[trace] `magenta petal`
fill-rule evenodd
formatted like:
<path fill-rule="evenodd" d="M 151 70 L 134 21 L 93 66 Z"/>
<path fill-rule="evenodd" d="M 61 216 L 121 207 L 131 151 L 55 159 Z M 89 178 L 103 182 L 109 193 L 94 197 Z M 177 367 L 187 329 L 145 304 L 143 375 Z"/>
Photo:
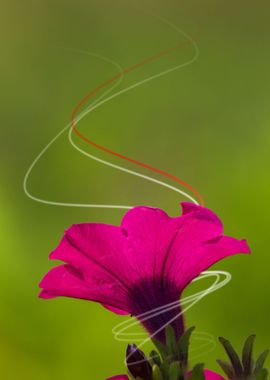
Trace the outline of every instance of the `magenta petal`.
<path fill-rule="evenodd" d="M 197 246 L 191 251 L 182 247 L 177 245 L 179 243 L 176 241 L 172 251 L 179 249 L 179 255 L 174 255 L 170 265 L 167 266 L 166 275 L 170 278 L 174 278 L 174 282 L 181 292 L 194 278 L 217 262 L 227 257 L 237 254 L 247 254 L 251 252 L 245 240 L 239 240 L 225 236 L 221 236 Z"/>
<path fill-rule="evenodd" d="M 115 226 L 103 224 L 89 223 L 74 225 L 67 230 L 60 244 L 52 253 L 50 259 L 58 259 L 77 267 L 84 271 L 92 273 L 98 271 L 124 281 L 128 283 L 130 274 L 129 256 L 127 254 L 126 243 L 126 237 L 122 228 Z"/>
<path fill-rule="evenodd" d="M 207 369 L 204 370 L 205 379 L 208 380 L 224 380 L 224 378 L 220 375 L 219 374 L 214 372 Z M 105 380 L 128 380 L 128 376 L 126 375 L 119 375 L 112 377 Z M 189 378 L 190 374 L 190 372 L 188 375 Z"/>
<path fill-rule="evenodd" d="M 121 309 L 110 306 L 111 305 L 102 304 L 103 308 L 104 307 L 110 311 L 111 311 L 119 315 L 126 315 L 130 314 L 130 311 L 121 310 Z"/>
<path fill-rule="evenodd" d="M 223 377 L 217 373 L 214 372 L 207 369 L 204 370 L 205 379 L 208 380 L 225 380 L 224 377 Z"/>
<path fill-rule="evenodd" d="M 116 284 L 120 287 L 123 286 L 117 275 L 110 270 L 110 263 L 103 262 L 102 256 L 97 261 L 91 257 L 91 252 L 89 249 L 87 252 L 82 251 L 79 246 L 75 245 L 71 240 L 69 233 L 70 230 L 74 229 L 74 226 L 66 232 L 60 243 L 56 249 L 50 254 L 50 259 L 55 259 L 63 261 L 73 267 L 79 269 L 83 276 L 86 281 L 93 281 L 95 280 L 97 284 L 110 283 Z M 82 241 L 84 239 L 82 235 Z"/>
<path fill-rule="evenodd" d="M 48 272 L 40 283 L 40 287 L 43 288 L 39 296 L 46 299 L 61 296 L 70 297 L 89 300 L 99 302 L 113 308 L 121 310 L 126 310 L 129 314 L 129 306 L 127 297 L 124 291 L 111 281 L 108 283 L 105 282 L 101 283 L 97 282 L 93 277 L 88 277 L 85 279 L 82 273 L 77 269 L 69 265 L 62 265 L 52 269 Z"/>
<path fill-rule="evenodd" d="M 225 380 L 224 377 L 223 377 L 217 373 L 214 372 L 207 369 L 204 369 L 204 372 L 205 380 Z M 187 379 L 189 379 L 191 374 L 191 373 L 190 371 L 187 375 Z"/>
<path fill-rule="evenodd" d="M 175 261 L 183 260 L 184 257 L 194 251 L 203 242 L 221 235 L 223 231 L 222 224 L 218 217 L 209 209 L 186 202 L 182 204 L 183 212 L 182 216 L 174 218 L 169 217 L 163 210 L 146 207 L 136 207 L 126 213 L 121 225 L 126 231 L 129 254 L 134 270 L 137 272 L 133 274 L 135 280 L 137 274 L 141 277 L 158 279 L 164 275 L 166 266 Z"/>
<path fill-rule="evenodd" d="M 175 239 L 165 262 L 163 272 L 164 276 L 174 282 L 181 293 L 185 286 L 202 272 L 218 261 L 228 256 L 239 253 L 248 253 L 250 252 L 246 242 L 235 239 L 222 236 L 222 224 L 218 217 L 213 212 L 206 208 L 187 203 L 182 204 L 185 213 L 182 217 L 183 222 Z"/>
<path fill-rule="evenodd" d="M 185 202 L 182 203 L 183 217 L 182 215 L 183 224 L 179 233 L 178 237 L 178 241 L 181 241 L 183 245 L 193 246 L 204 241 L 206 241 L 215 237 L 223 235 L 223 228 L 222 223 L 215 213 L 209 209 L 204 207 L 195 205 L 190 203 Z"/>
<path fill-rule="evenodd" d="M 223 377 L 217 373 L 209 370 L 210 369 L 204 369 L 204 374 L 205 380 L 225 380 L 224 377 Z M 187 379 L 189 379 L 191 374 L 191 373 L 190 371 L 187 375 Z"/>
<path fill-rule="evenodd" d="M 126 231 L 129 254 L 134 270 L 132 276 L 136 279 L 140 280 L 143 278 L 156 278 L 160 277 L 164 261 L 172 243 L 180 227 L 182 221 L 181 217 L 173 218 L 169 217 L 163 210 L 155 208 L 145 207 L 135 207 L 126 213 L 120 226 Z"/>
<path fill-rule="evenodd" d="M 59 296 L 63 296 L 86 299 L 98 302 L 108 309 L 119 314 L 125 314 L 130 313 L 140 319 L 150 334 L 160 331 L 156 338 L 164 341 L 164 326 L 175 318 L 173 326 L 178 337 L 183 331 L 183 319 L 180 315 L 180 308 L 179 299 L 184 288 L 196 277 L 202 272 L 221 259 L 239 253 L 250 253 L 247 242 L 224 236 L 221 221 L 212 211 L 204 207 L 185 202 L 182 204 L 183 214 L 175 218 L 169 217 L 163 210 L 147 207 L 136 207 L 128 211 L 124 217 L 120 227 L 110 225 L 90 223 L 74 225 L 67 230 L 59 245 L 49 257 L 67 263 L 52 270 L 45 276 L 40 285 L 43 289 L 39 296 L 43 298 L 51 298 Z M 139 315 L 172 302 L 176 305 L 175 309 L 154 316 L 146 321 Z"/>
<path fill-rule="evenodd" d="M 120 227 L 95 223 L 87 224 L 74 225 L 65 232 L 65 234 L 57 248 L 51 253 L 50 258 L 64 261 L 68 264 L 67 266 L 55 268 L 44 278 L 40 285 L 43 289 L 39 296 L 43 298 L 51 298 L 59 296 L 63 296 L 86 299 L 96 301 L 102 303 L 108 309 L 118 314 L 130 314 L 132 311 L 129 305 L 129 289 L 127 285 L 130 267 L 126 265 L 129 259 L 125 256 L 127 250 L 124 249 L 126 242 L 126 237 Z M 72 268 L 80 274 L 81 278 L 79 279 L 71 272 Z M 71 285 L 68 281 L 75 281 Z M 129 270 L 125 273 L 125 268 Z"/>
<path fill-rule="evenodd" d="M 197 205 L 193 203 L 187 202 L 183 202 L 181 203 L 182 209 L 182 215 L 183 215 L 193 212 L 197 211 L 203 208 L 202 206 Z"/>
<path fill-rule="evenodd" d="M 214 372 L 207 369 L 204 370 L 205 379 L 208 380 L 224 380 L 224 378 L 220 375 L 219 374 Z M 128 377 L 125 375 L 119 375 L 106 379 L 107 380 L 128 380 Z M 189 375 L 190 377 L 190 374 Z"/>

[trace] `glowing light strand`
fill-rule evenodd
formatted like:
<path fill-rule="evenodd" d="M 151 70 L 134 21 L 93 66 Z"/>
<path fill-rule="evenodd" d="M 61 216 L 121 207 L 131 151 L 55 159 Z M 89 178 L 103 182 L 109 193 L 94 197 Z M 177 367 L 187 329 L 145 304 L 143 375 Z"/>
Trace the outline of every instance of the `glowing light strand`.
<path fill-rule="evenodd" d="M 103 208 L 128 209 L 133 206 L 117 205 L 106 205 L 90 204 L 70 203 L 54 201 L 38 198 L 30 193 L 27 186 L 29 178 L 34 168 L 42 157 L 53 144 L 69 129 L 68 135 L 69 141 L 76 150 L 93 160 L 116 169 L 152 182 L 181 194 L 196 204 L 199 204 L 192 196 L 180 189 L 170 185 L 164 182 L 118 165 L 112 163 L 90 154 L 77 146 L 72 137 L 76 125 L 87 115 L 111 100 L 146 83 L 191 64 L 196 61 L 199 55 L 199 50 L 195 41 L 189 36 L 167 20 L 158 16 L 151 14 L 158 18 L 186 37 L 191 43 L 194 48 L 195 53 L 191 60 L 151 76 L 117 92 L 106 98 L 121 82 L 125 73 L 127 73 L 132 70 L 124 70 L 115 62 L 103 56 L 79 50 L 76 51 L 104 60 L 114 65 L 120 71 L 114 84 L 86 108 L 73 118 L 72 122 L 65 126 L 42 150 L 33 161 L 26 173 L 23 183 L 23 188 L 26 195 L 33 200 L 37 202 L 49 205 L 71 207 Z M 207 295 L 219 289 L 227 284 L 231 279 L 230 273 L 219 271 L 208 271 L 203 273 L 197 278 L 193 282 L 201 280 L 208 277 L 216 277 L 215 282 L 207 289 L 196 293 L 181 300 L 181 307 L 188 305 L 176 316 L 167 323 L 171 323 Z M 138 320 L 128 320 L 114 327 L 112 331 L 116 340 L 126 341 L 131 339 L 134 341 L 139 341 L 139 347 L 141 347 L 162 330 L 165 326 L 162 327 L 149 337 L 143 339 L 144 334 L 138 333 L 126 333 L 125 331 L 140 323 Z M 160 307 L 138 316 L 143 321 L 173 309 L 179 306 L 179 300 L 177 302 Z M 204 346 L 210 346 L 211 351 L 215 346 L 215 342 L 212 336 L 207 333 L 199 332 L 194 334 L 196 339 L 205 342 Z M 220 281 L 221 275 L 225 276 L 224 280 Z"/>
<path fill-rule="evenodd" d="M 189 65 L 196 61 L 199 55 L 199 50 L 195 41 L 185 33 L 179 29 L 175 27 L 179 33 L 182 33 L 189 41 L 193 45 L 195 53 L 191 60 L 188 61 L 138 82 L 104 99 L 103 98 L 111 92 L 122 81 L 124 72 L 118 64 L 109 59 L 96 54 L 88 53 L 90 55 L 97 57 L 113 64 L 118 68 L 120 72 L 118 76 L 117 81 L 111 88 L 104 93 L 95 101 L 91 105 L 81 112 L 73 119 L 72 123 L 70 123 L 53 138 L 38 155 L 34 160 L 27 171 L 23 183 L 23 188 L 26 195 L 33 200 L 37 202 L 49 205 L 69 207 L 102 208 L 129 209 L 134 206 L 118 205 L 109 205 L 87 204 L 73 203 L 54 201 L 38 198 L 30 193 L 27 186 L 29 178 L 34 168 L 40 159 L 59 137 L 68 129 L 70 129 L 69 134 L 69 140 L 73 147 L 85 155 L 94 160 L 103 164 L 152 182 L 181 194 L 196 204 L 199 204 L 192 196 L 180 189 L 164 182 L 151 177 L 123 167 L 101 159 L 84 151 L 76 145 L 72 138 L 72 131 L 74 131 L 74 126 L 88 114 L 102 105 L 120 95 L 125 93 L 150 81 L 158 78 L 176 70 Z"/>
<path fill-rule="evenodd" d="M 123 341 L 129 341 L 138 342 L 137 347 L 140 348 L 153 338 L 168 325 L 178 318 L 202 299 L 208 295 L 227 285 L 231 280 L 232 277 L 230 273 L 223 271 L 206 271 L 201 273 L 201 275 L 194 279 L 192 282 L 196 282 L 209 277 L 214 277 L 216 281 L 206 289 L 184 298 L 180 302 L 182 309 L 179 313 L 152 334 L 144 339 L 146 333 L 127 333 L 126 331 L 135 326 L 140 325 L 140 323 L 179 307 L 179 301 L 177 301 L 170 303 L 136 316 L 137 319 L 127 320 L 115 326 L 112 331 L 116 340 Z M 199 332 L 201 333 L 197 333 L 197 339 L 205 342 L 211 346 L 211 351 L 215 346 L 215 342 L 213 338 L 210 334 Z M 223 275 L 224 279 L 220 279 Z"/>

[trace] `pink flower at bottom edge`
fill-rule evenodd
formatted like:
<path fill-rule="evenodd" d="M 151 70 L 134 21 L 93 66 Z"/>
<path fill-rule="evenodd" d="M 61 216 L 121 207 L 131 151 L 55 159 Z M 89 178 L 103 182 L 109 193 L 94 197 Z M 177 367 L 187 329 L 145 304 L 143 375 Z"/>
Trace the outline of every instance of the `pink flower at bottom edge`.
<path fill-rule="evenodd" d="M 223 235 L 222 223 L 216 215 L 209 209 L 189 203 L 182 203 L 183 215 L 176 217 L 169 217 L 162 209 L 141 206 L 135 207 L 127 212 L 119 226 L 96 223 L 75 224 L 67 230 L 57 248 L 51 253 L 50 258 L 62 261 L 66 263 L 50 270 L 40 283 L 41 290 L 40 297 L 46 299 L 61 296 L 83 299 L 99 302 L 108 309 L 118 314 L 130 314 L 139 317 L 144 313 L 170 303 L 178 301 L 185 287 L 203 271 L 223 258 L 239 253 L 251 253 L 245 240 L 239 240 Z M 180 313 L 180 304 L 176 308 L 141 322 L 151 335 L 160 330 L 155 337 L 164 342 L 165 336 L 163 327 Z M 184 323 L 181 315 L 172 323 L 177 337 L 181 336 L 184 330 Z"/>
<path fill-rule="evenodd" d="M 217 373 L 214 372 L 207 369 L 205 369 L 204 372 L 205 380 L 225 380 L 224 377 L 223 377 Z"/>
<path fill-rule="evenodd" d="M 222 376 L 214 372 L 207 369 L 205 369 L 204 372 L 205 380 L 225 380 Z M 128 376 L 126 375 L 119 375 L 106 379 L 107 380 L 129 380 Z"/>

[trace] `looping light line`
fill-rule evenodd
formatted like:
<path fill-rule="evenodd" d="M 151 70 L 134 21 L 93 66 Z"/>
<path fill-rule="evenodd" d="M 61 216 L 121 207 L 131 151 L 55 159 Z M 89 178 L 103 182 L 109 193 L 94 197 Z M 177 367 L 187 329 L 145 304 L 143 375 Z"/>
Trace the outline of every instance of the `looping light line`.
<path fill-rule="evenodd" d="M 203 298 L 228 284 L 231 280 L 231 275 L 229 272 L 221 271 L 205 271 L 199 276 L 192 281 L 194 283 L 210 277 L 216 278 L 212 285 L 208 288 L 186 297 L 182 299 L 180 303 L 182 307 L 182 311 L 177 315 L 164 326 L 163 326 L 153 334 L 146 340 L 148 340 L 152 338 L 162 330 Z M 154 309 L 142 314 L 136 316 L 137 319 L 132 321 L 128 320 L 120 323 L 111 330 L 114 335 L 116 340 L 126 340 L 126 336 L 132 336 L 136 337 L 141 336 L 146 334 L 142 333 L 128 333 L 122 334 L 124 332 L 132 327 L 161 314 L 179 307 L 179 301 L 177 301 L 164 305 Z M 183 306 L 188 305 L 185 309 Z M 222 275 L 224 278 L 221 280 Z"/>
<path fill-rule="evenodd" d="M 31 194 L 28 188 L 28 182 L 33 170 L 37 164 L 44 155 L 55 142 L 71 127 L 71 121 L 46 145 L 36 157 L 31 164 L 26 173 L 23 182 L 23 190 L 27 197 L 36 202 L 48 205 L 56 206 L 73 207 L 83 208 L 92 207 L 91 205 L 86 204 L 74 203 L 70 203 L 55 201 L 48 200 L 37 197 Z M 109 63 L 113 65 L 118 69 L 121 74 L 122 68 L 117 63 L 110 59 L 101 55 L 81 50 L 75 49 L 65 49 L 67 50 L 71 50 L 97 58 Z M 99 97 L 94 101 L 92 102 L 91 106 L 93 106 L 101 100 L 120 84 L 123 79 L 123 76 L 120 76 L 117 82 L 115 83 Z M 76 119 L 79 121 L 89 113 L 90 105 L 78 115 Z"/>
<path fill-rule="evenodd" d="M 106 91 L 95 101 L 89 106 L 77 115 L 73 121 L 66 126 L 47 144 L 34 160 L 27 171 L 23 183 L 23 188 L 26 195 L 31 199 L 37 202 L 49 205 L 56 206 L 90 208 L 124 209 L 129 209 L 135 206 L 126 205 L 96 204 L 86 204 L 63 202 L 43 199 L 32 195 L 28 189 L 28 180 L 34 168 L 45 153 L 64 132 L 69 129 L 69 140 L 73 147 L 86 156 L 100 163 L 105 165 L 152 182 L 169 189 L 182 195 L 194 203 L 198 204 L 197 200 L 192 197 L 191 195 L 180 189 L 167 183 L 137 172 L 101 159 L 84 151 L 76 145 L 72 138 L 72 131 L 74 131 L 74 126 L 78 124 L 84 117 L 107 102 L 121 95 L 146 83 L 170 73 L 179 69 L 190 65 L 198 59 L 199 55 L 199 50 L 195 41 L 187 34 L 168 21 L 164 20 L 167 24 L 185 37 L 194 48 L 194 56 L 188 61 L 169 69 L 140 81 L 108 97 L 106 97 L 109 93 L 119 85 L 123 78 L 124 72 L 120 65 L 113 61 L 100 55 L 84 52 L 83 53 L 99 58 L 112 64 L 119 69 L 119 73 L 118 78 L 115 84 L 110 89 Z"/>
<path fill-rule="evenodd" d="M 72 133 L 76 133 L 80 138 L 89 144 L 99 149 L 128 161 L 172 179 L 190 190 L 197 195 L 203 204 L 204 202 L 199 193 L 189 185 L 175 177 L 163 171 L 142 163 L 138 161 L 122 155 L 111 150 L 103 147 L 93 142 L 80 133 L 75 127 L 78 122 L 76 118 L 72 120 L 72 124 L 69 133 L 69 141 L 78 151 L 90 158 L 103 164 L 128 173 L 155 183 L 172 190 L 183 195 L 194 203 L 199 204 L 196 199 L 184 191 L 180 189 L 163 182 L 142 174 L 108 162 L 86 152 L 77 146 L 72 138 Z M 170 73 L 179 69 L 190 65 L 198 59 L 199 55 L 199 50 L 195 41 L 187 34 L 168 21 L 163 19 L 171 27 L 184 36 L 194 49 L 194 56 L 188 61 L 169 69 L 140 81 L 106 98 L 105 99 L 89 109 L 89 112 L 93 111 L 107 102 L 119 96 L 146 83 Z M 89 94 L 78 104 L 73 113 L 73 118 L 76 112 L 84 102 L 107 83 L 110 83 L 118 77 L 116 75 L 114 78 L 94 90 Z M 129 71 L 125 69 L 124 74 L 135 69 L 132 67 Z M 134 206 L 123 206 L 123 208 L 131 208 Z"/>
<path fill-rule="evenodd" d="M 214 351 L 217 345 L 216 342 L 215 338 L 213 335 L 203 332 L 193 332 L 193 337 L 196 341 L 200 341 L 205 342 L 195 348 L 191 348 L 189 351 L 190 355 L 192 359 L 193 360 L 197 358 L 202 356 L 202 349 L 203 351 L 203 355 L 207 354 Z M 200 352 L 197 354 L 193 354 L 198 351 Z"/>
<path fill-rule="evenodd" d="M 179 300 L 154 309 L 139 315 L 135 315 L 136 319 L 127 320 L 115 326 L 112 330 L 115 340 L 128 342 L 129 341 L 138 342 L 137 347 L 140 348 L 152 339 L 168 325 L 177 319 L 202 299 L 208 295 L 218 290 L 226 285 L 230 282 L 232 277 L 230 273 L 223 271 L 206 271 L 192 281 L 194 283 L 210 277 L 214 277 L 214 282 L 206 289 L 184 298 L 180 302 Z M 181 311 L 164 325 L 162 326 L 151 335 L 146 337 L 144 332 L 132 333 L 126 331 L 133 327 L 141 324 L 141 323 L 159 315 L 178 308 L 180 303 L 182 308 Z M 210 334 L 204 333 L 197 333 L 197 339 L 206 342 L 207 346 L 211 345 L 211 352 L 215 345 L 215 342 Z"/>
<path fill-rule="evenodd" d="M 190 60 L 142 80 L 119 91 L 109 96 L 109 95 L 122 81 L 125 74 L 140 66 L 140 64 L 136 65 L 132 68 L 126 70 L 122 69 L 120 65 L 110 59 L 97 54 L 91 53 L 76 49 L 68 49 L 95 57 L 112 64 L 119 70 L 119 74 L 113 78 L 114 79 L 107 84 L 115 82 L 110 88 L 105 91 L 87 107 L 75 116 L 71 123 L 69 123 L 45 146 L 32 162 L 25 175 L 23 182 L 23 189 L 26 195 L 32 200 L 46 205 L 70 207 L 91 208 L 122 209 L 129 209 L 133 207 L 128 205 L 92 204 L 70 203 L 43 199 L 36 196 L 32 195 L 28 189 L 28 182 L 33 170 L 39 161 L 53 144 L 67 131 L 70 144 L 79 152 L 93 160 L 102 164 L 162 186 L 182 195 L 197 205 L 198 201 L 191 195 L 179 188 L 157 179 L 109 162 L 91 154 L 85 151 L 76 144 L 73 139 L 73 133 L 75 132 L 81 137 L 80 133 L 74 128 L 78 123 L 89 114 L 113 99 L 151 81 L 159 78 L 177 70 L 188 66 L 195 62 L 199 56 L 199 50 L 197 44 L 191 37 L 167 20 L 152 13 L 152 16 L 156 17 L 181 34 L 190 42 L 194 50 L 194 55 Z M 210 293 L 214 292 L 227 284 L 231 279 L 230 273 L 221 271 L 208 271 L 203 273 L 192 282 L 194 282 L 211 277 L 215 278 L 214 283 L 208 288 L 183 299 L 160 307 L 143 314 L 136 316 L 142 322 L 179 307 L 179 301 L 182 308 L 181 312 L 152 334 L 146 338 L 144 333 L 128 333 L 127 330 L 140 323 L 138 320 L 125 321 L 114 327 L 112 331 L 116 340 L 123 341 L 128 341 L 132 340 L 138 342 L 138 348 L 142 347 L 147 342 L 185 312 Z M 203 342 L 200 348 L 209 346 L 211 351 L 215 346 L 215 341 L 211 335 L 203 332 L 195 332 L 193 337 L 197 340 Z M 192 191 L 201 199 L 199 193 Z M 167 173 L 159 171 L 160 174 L 166 175 Z M 145 164 L 133 161 L 142 166 Z M 192 188 L 182 183 L 186 187 L 192 190 Z M 146 59 L 144 63 L 152 60 Z M 97 148 L 99 146 L 93 143 Z M 224 276 L 223 280 L 220 279 Z M 127 159 L 123 156 L 122 158 Z"/>

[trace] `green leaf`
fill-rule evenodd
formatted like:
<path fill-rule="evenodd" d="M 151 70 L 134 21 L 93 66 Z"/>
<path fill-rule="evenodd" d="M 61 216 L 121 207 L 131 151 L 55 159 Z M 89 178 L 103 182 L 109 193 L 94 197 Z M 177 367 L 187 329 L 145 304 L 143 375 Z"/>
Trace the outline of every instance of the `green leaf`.
<path fill-rule="evenodd" d="M 180 338 L 178 342 L 178 349 L 180 361 L 184 366 L 187 366 L 188 360 L 188 355 L 190 340 L 191 335 L 195 328 L 196 327 L 192 327 L 188 329 L 187 329 Z"/>
<path fill-rule="evenodd" d="M 165 359 L 164 359 L 161 365 L 160 369 L 164 379 L 168 380 L 169 369 L 170 365 L 170 359 L 168 359 L 168 357 Z"/>
<path fill-rule="evenodd" d="M 168 354 L 168 352 L 167 347 L 158 340 L 156 339 L 152 339 L 153 342 L 156 347 L 161 355 L 162 358 L 165 359 L 167 358 Z"/>
<path fill-rule="evenodd" d="M 172 380 L 178 380 L 180 377 L 180 367 L 179 362 L 174 362 L 170 364 L 169 373 L 169 379 Z"/>
<path fill-rule="evenodd" d="M 189 380 L 205 380 L 204 371 L 204 364 L 200 363 L 201 364 L 197 364 L 193 369 L 189 378 Z"/>
<path fill-rule="evenodd" d="M 234 370 L 232 366 L 228 363 L 222 360 L 218 359 L 217 362 L 227 376 L 229 380 L 230 379 L 233 379 L 235 376 Z"/>
<path fill-rule="evenodd" d="M 172 326 L 170 325 L 168 325 L 165 330 L 166 341 L 166 345 L 168 350 L 170 354 L 175 355 L 177 352 L 177 344 L 176 339 L 175 332 Z"/>
<path fill-rule="evenodd" d="M 234 371 L 237 377 L 241 377 L 243 371 L 241 362 L 236 352 L 233 347 L 229 341 L 222 337 L 220 337 L 219 340 L 220 342 L 223 346 L 229 358 L 234 369 Z"/>
<path fill-rule="evenodd" d="M 264 351 L 258 358 L 256 362 L 255 369 L 255 373 L 259 372 L 262 368 L 263 369 L 264 364 L 269 353 L 269 349 L 268 349 Z"/>
<path fill-rule="evenodd" d="M 155 363 L 152 368 L 152 379 L 155 380 L 162 380 L 164 379 L 160 369 Z"/>
<path fill-rule="evenodd" d="M 255 379 L 258 380 L 267 380 L 268 376 L 268 371 L 264 368 L 260 369 L 255 375 Z"/>
<path fill-rule="evenodd" d="M 161 361 L 160 356 L 155 350 L 152 350 L 150 353 L 149 358 L 152 365 L 155 364 L 159 366 L 161 365 Z"/>
<path fill-rule="evenodd" d="M 252 335 L 248 337 L 244 345 L 242 353 L 242 360 L 244 372 L 244 376 L 248 376 L 247 377 L 252 373 L 252 357 L 254 341 L 256 336 L 254 335 Z"/>

